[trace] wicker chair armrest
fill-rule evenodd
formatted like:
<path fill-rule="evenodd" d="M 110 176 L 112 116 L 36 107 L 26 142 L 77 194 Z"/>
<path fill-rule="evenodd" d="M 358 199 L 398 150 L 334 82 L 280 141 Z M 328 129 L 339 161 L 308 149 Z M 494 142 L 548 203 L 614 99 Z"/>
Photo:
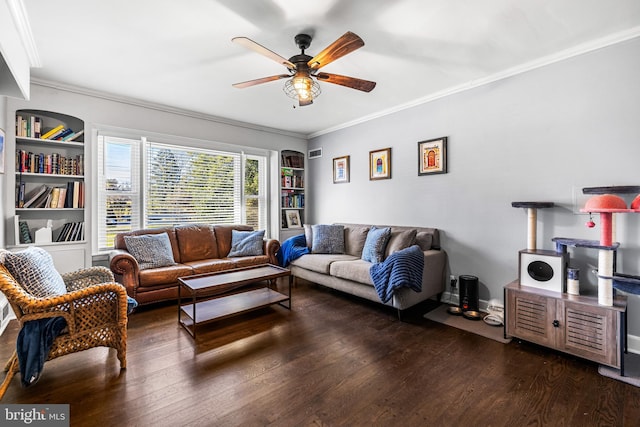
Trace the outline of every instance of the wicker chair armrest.
<path fill-rule="evenodd" d="M 65 317 L 71 334 L 76 333 L 84 325 L 88 328 L 94 327 L 98 323 L 109 321 L 120 323 L 127 321 L 127 296 L 125 288 L 120 283 L 103 283 L 105 284 L 92 285 L 86 288 L 70 292 L 63 295 L 41 299 L 35 298 L 22 308 L 24 314 L 21 321 L 33 320 L 41 318 L 60 316 Z"/>
<path fill-rule="evenodd" d="M 68 291 L 72 291 L 85 288 L 88 286 L 96 284 L 115 282 L 114 274 L 108 268 L 100 266 L 94 267 L 83 269 L 68 273 L 62 274 L 62 276 Z"/>

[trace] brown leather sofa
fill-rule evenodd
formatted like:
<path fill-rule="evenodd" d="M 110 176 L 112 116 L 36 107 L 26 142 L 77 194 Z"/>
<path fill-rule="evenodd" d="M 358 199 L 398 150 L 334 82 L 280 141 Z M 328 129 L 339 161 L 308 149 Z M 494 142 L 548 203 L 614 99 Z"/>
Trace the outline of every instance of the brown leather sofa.
<path fill-rule="evenodd" d="M 245 231 L 252 231 L 253 227 L 244 225 L 213 225 L 199 224 L 153 229 L 143 229 L 130 232 L 118 233 L 115 238 L 114 249 L 110 254 L 110 267 L 117 280 L 125 286 L 129 296 L 135 298 L 140 305 L 169 300 L 178 299 L 178 278 L 191 275 L 219 271 L 248 266 L 268 263 L 278 265 L 276 253 L 280 246 L 279 240 L 264 240 L 262 256 L 227 257 L 231 248 L 232 230 Z M 170 266 L 140 270 L 137 260 L 127 251 L 124 237 L 133 235 L 156 234 L 164 232 L 168 234 L 176 264 Z"/>

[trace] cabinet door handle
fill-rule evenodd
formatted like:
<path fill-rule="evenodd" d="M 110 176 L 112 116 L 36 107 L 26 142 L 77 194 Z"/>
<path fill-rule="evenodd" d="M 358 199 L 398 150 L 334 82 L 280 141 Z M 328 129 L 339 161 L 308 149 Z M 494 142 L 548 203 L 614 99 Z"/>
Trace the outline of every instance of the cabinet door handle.
<path fill-rule="evenodd" d="M 554 320 L 552 323 L 553 326 L 556 327 L 556 328 L 560 326 L 560 322 L 558 320 Z"/>

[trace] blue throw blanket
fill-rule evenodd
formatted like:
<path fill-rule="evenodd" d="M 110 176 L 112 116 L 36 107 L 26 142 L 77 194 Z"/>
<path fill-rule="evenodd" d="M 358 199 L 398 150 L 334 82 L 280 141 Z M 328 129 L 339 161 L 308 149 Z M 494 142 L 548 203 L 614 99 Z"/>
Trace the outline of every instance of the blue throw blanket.
<path fill-rule="evenodd" d="M 305 234 L 294 236 L 284 241 L 279 250 L 275 253 L 280 266 L 285 267 L 292 261 L 304 255 L 309 253 L 309 249 L 306 244 Z"/>
<path fill-rule="evenodd" d="M 33 384 L 38 380 L 54 340 L 62 331 L 66 326 L 66 320 L 62 317 L 56 317 L 29 321 L 25 323 L 23 327 L 20 331 L 17 340 L 16 349 L 22 381 L 22 385 L 26 387 Z"/>
<path fill-rule="evenodd" d="M 372 265 L 369 271 L 377 293 L 383 303 L 387 303 L 391 298 L 396 289 L 403 287 L 408 287 L 416 292 L 420 292 L 422 288 L 422 278 L 424 266 L 424 255 L 419 246 L 415 245 L 410 247 L 396 252 L 387 257 L 383 262 Z"/>

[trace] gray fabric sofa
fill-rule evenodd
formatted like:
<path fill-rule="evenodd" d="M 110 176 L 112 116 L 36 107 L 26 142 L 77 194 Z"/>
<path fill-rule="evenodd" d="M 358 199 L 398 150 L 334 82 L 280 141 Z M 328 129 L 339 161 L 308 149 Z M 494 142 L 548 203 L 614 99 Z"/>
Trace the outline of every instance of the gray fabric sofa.
<path fill-rule="evenodd" d="M 342 224 L 345 228 L 345 254 L 307 254 L 291 262 L 290 267 L 294 279 L 299 278 L 376 302 L 382 304 L 369 274 L 371 263 L 361 259 L 364 244 L 371 225 L 357 224 Z M 418 244 L 424 253 L 424 265 L 422 285 L 422 291 L 418 293 L 408 288 L 400 288 L 386 304 L 395 308 L 400 312 L 436 295 L 441 294 L 445 290 L 447 274 L 447 256 L 445 251 L 441 249 L 438 229 L 418 227 L 376 225 L 376 227 L 391 227 L 391 236 L 386 248 L 385 256 L 410 244 Z"/>

